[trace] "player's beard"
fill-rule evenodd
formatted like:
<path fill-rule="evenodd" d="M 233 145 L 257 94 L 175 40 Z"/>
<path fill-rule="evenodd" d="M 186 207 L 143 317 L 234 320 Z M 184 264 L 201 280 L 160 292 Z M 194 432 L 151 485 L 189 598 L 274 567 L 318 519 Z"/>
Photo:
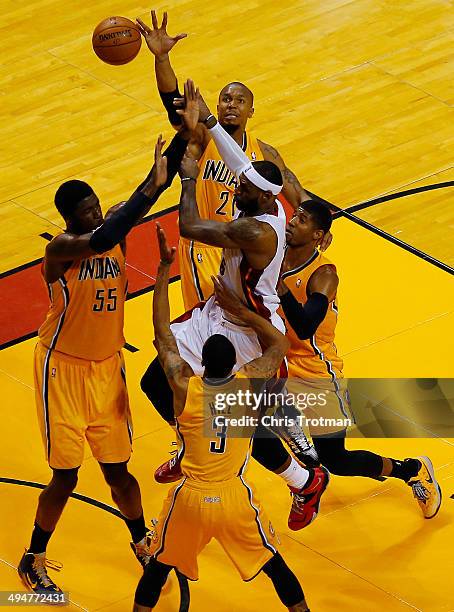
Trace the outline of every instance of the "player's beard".
<path fill-rule="evenodd" d="M 258 198 L 253 200 L 243 200 L 235 195 L 233 201 L 238 210 L 245 213 L 247 217 L 248 216 L 256 216 L 259 211 L 259 203 Z"/>

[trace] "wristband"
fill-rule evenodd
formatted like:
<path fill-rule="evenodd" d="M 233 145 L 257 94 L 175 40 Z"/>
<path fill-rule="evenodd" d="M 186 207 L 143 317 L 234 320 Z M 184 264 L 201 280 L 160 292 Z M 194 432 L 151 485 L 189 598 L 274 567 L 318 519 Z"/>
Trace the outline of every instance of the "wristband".
<path fill-rule="evenodd" d="M 210 114 L 202 123 L 210 129 L 216 125 L 217 121 L 216 117 L 212 114 Z M 212 120 L 214 119 L 214 121 L 213 125 L 209 126 L 208 127 L 208 122 Z"/>
<path fill-rule="evenodd" d="M 193 180 L 195 183 L 197 179 L 193 177 L 184 177 L 182 178 L 181 179 L 182 184 L 185 181 L 189 181 Z"/>

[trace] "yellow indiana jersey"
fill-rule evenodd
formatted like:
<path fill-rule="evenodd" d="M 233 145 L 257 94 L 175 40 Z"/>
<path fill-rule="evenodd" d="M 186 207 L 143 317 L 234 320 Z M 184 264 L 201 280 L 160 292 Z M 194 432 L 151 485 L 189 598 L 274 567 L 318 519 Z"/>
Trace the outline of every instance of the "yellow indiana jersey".
<path fill-rule="evenodd" d="M 343 360 L 337 355 L 337 351 L 334 341 L 338 312 L 337 296 L 328 306 L 327 314 L 312 337 L 306 340 L 299 339 L 286 319 L 281 307 L 280 314 L 284 317 L 287 330 L 287 336 L 291 343 L 287 356 L 290 376 L 299 378 L 342 377 Z M 316 250 L 306 262 L 294 269 L 283 272 L 282 276 L 288 288 L 299 302 L 304 305 L 308 299 L 307 288 L 310 277 L 319 267 L 332 263 L 321 253 Z"/>
<path fill-rule="evenodd" d="M 47 284 L 51 303 L 45 322 L 41 326 L 38 333 L 41 341 L 46 347 L 82 359 L 96 361 L 106 359 L 121 349 L 125 342 L 123 334 L 124 304 L 127 286 L 125 270 L 125 258 L 120 246 L 118 245 L 108 252 L 72 262 L 67 271 L 56 282 Z"/>
<path fill-rule="evenodd" d="M 249 458 L 250 439 L 255 428 L 251 426 L 231 425 L 228 419 L 245 417 L 249 410 L 243 406 L 225 406 L 225 410 L 220 407 L 224 406 L 223 399 L 230 393 L 235 393 L 239 390 L 249 388 L 249 380 L 239 372 L 221 384 L 211 385 L 198 376 L 194 376 L 189 379 L 186 400 L 183 412 L 177 418 L 177 431 L 182 443 L 182 457 L 181 466 L 183 474 L 189 479 L 204 482 L 222 482 L 243 474 Z"/>
<path fill-rule="evenodd" d="M 229 171 L 221 157 L 213 139 L 211 139 L 198 163 L 200 170 L 196 185 L 196 197 L 200 218 L 226 222 L 232 221 L 235 212 L 233 200 L 234 192 L 237 185 L 236 177 Z M 243 137 L 243 150 L 251 161 L 263 160 L 263 155 L 257 140 L 250 132 L 246 131 Z"/>

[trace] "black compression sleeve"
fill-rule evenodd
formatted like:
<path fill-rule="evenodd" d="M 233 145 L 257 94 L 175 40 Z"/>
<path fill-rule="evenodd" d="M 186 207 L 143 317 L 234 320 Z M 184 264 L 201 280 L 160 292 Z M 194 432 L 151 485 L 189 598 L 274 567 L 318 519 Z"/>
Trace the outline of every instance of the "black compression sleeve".
<path fill-rule="evenodd" d="M 122 240 L 123 240 L 139 218 L 152 204 L 152 200 L 140 192 L 136 191 L 122 207 L 113 213 L 109 217 L 98 229 L 94 231 L 90 239 L 89 246 L 97 253 L 102 253 L 111 249 Z"/>
<path fill-rule="evenodd" d="M 299 339 L 307 339 L 311 337 L 325 317 L 328 309 L 328 298 L 323 294 L 315 292 L 310 295 L 305 305 L 300 304 L 290 290 L 280 297 L 281 304 L 286 317 Z"/>
<path fill-rule="evenodd" d="M 160 196 L 170 185 L 180 165 L 188 143 L 188 141 L 184 139 L 177 133 L 163 155 L 167 157 L 167 173 L 168 175 L 166 183 L 159 188 L 154 195 L 150 198 L 145 195 L 140 191 L 150 178 L 153 171 L 152 169 L 145 180 L 141 183 L 135 192 L 121 208 L 110 215 L 108 219 L 94 232 L 90 240 L 90 246 L 96 253 L 102 253 L 110 249 L 124 239 L 128 233 L 139 219 L 157 201 Z"/>
<path fill-rule="evenodd" d="M 163 156 L 167 157 L 167 180 L 165 184 L 159 188 L 153 199 L 153 203 L 158 199 L 161 194 L 170 186 L 180 166 L 188 144 L 188 141 L 181 137 L 179 133 L 176 133 L 171 142 L 163 154 Z M 137 191 L 141 190 L 150 178 L 153 171 L 153 167 L 143 182 L 138 186 Z"/>
<path fill-rule="evenodd" d="M 177 114 L 176 109 L 173 103 L 175 98 L 183 98 L 182 94 L 178 91 L 178 83 L 177 88 L 172 92 L 163 92 L 159 91 L 160 96 L 164 106 L 167 112 L 168 118 L 170 122 L 173 126 L 178 126 L 182 124 L 182 120 L 181 115 Z"/>

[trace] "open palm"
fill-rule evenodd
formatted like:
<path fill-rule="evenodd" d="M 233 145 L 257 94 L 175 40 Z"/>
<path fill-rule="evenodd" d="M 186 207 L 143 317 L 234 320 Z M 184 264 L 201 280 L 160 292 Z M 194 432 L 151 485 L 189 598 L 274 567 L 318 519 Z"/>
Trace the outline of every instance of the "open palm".
<path fill-rule="evenodd" d="M 178 41 L 188 36 L 184 33 L 179 34 L 174 37 L 169 36 L 166 29 L 167 25 L 167 12 L 164 12 L 163 18 L 160 28 L 158 24 L 156 13 L 153 9 L 151 15 L 153 30 L 138 17 L 136 21 L 150 51 L 156 56 L 164 55 L 168 53 Z"/>

